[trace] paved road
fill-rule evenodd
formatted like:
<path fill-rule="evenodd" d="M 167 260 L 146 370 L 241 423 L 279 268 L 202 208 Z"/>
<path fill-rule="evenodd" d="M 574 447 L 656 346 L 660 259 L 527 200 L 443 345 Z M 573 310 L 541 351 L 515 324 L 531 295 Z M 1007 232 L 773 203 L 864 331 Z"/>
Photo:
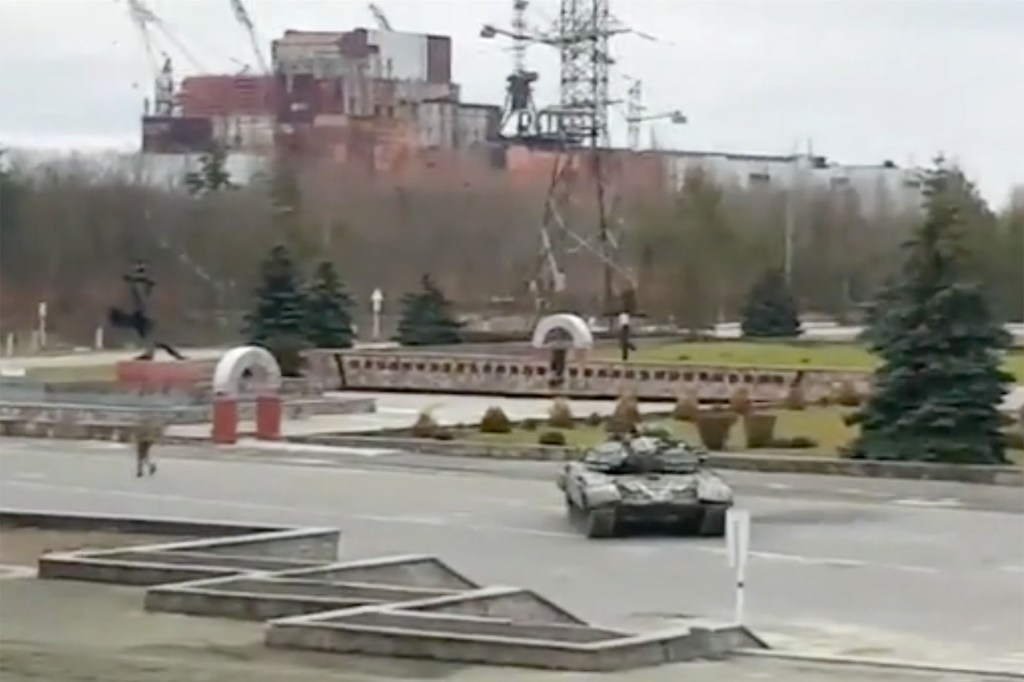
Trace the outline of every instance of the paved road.
<path fill-rule="evenodd" d="M 350 556 L 412 551 L 435 553 L 482 582 L 530 586 L 593 621 L 643 630 L 673 619 L 730 619 L 732 588 L 721 541 L 647 537 L 602 542 L 588 541 L 569 531 L 557 492 L 549 480 L 552 465 L 437 460 L 415 455 L 323 449 L 274 452 L 252 447 L 201 451 L 170 447 L 157 478 L 139 481 L 132 477 L 130 456 L 107 445 L 3 440 L 0 444 L 0 497 L 4 506 L 335 525 L 346 530 L 345 551 Z M 854 479 L 747 474 L 733 476 L 743 506 L 751 510 L 754 522 L 747 607 L 751 624 L 778 647 L 817 653 L 893 657 L 1024 671 L 1024 503 L 1019 489 Z M 425 462 L 438 462 L 449 469 L 425 469 Z"/>

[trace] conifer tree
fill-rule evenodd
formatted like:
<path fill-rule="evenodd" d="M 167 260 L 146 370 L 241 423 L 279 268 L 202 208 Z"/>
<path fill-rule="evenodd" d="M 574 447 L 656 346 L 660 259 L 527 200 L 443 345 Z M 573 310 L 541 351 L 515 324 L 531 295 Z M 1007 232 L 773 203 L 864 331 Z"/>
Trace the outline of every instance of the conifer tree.
<path fill-rule="evenodd" d="M 423 275 L 421 282 L 421 291 L 405 294 L 400 301 L 401 315 L 396 340 L 403 345 L 412 346 L 457 344 L 462 342 L 461 330 L 462 326 L 453 313 L 449 302 L 441 291 L 434 283 L 429 275 Z"/>
<path fill-rule="evenodd" d="M 186 173 L 184 181 L 189 193 L 193 195 L 202 195 L 207 193 L 238 188 L 231 179 L 227 166 L 227 150 L 222 144 L 214 144 L 208 151 L 200 156 L 200 170 Z"/>
<path fill-rule="evenodd" d="M 278 361 L 284 374 L 290 376 L 298 375 L 300 368 L 300 352 L 305 346 L 306 307 L 298 271 L 289 251 L 284 245 L 275 245 L 262 263 L 254 308 L 246 315 L 244 332 L 250 343 L 265 347 L 273 353 Z"/>
<path fill-rule="evenodd" d="M 353 303 L 332 263 L 328 261 L 324 261 L 319 264 L 307 289 L 305 297 L 306 309 L 305 339 L 313 346 L 319 348 L 348 348 L 353 345 L 354 335 L 352 325 L 352 315 Z"/>
<path fill-rule="evenodd" d="M 905 256 L 899 276 L 883 291 L 876 302 L 865 338 L 882 363 L 873 376 L 873 391 L 863 408 L 848 420 L 860 426 L 861 435 L 851 448 L 852 456 L 860 458 L 979 463 L 1002 463 L 1006 459 L 998 409 L 1011 376 L 1000 370 L 1000 351 L 1009 345 L 1009 336 L 994 319 L 978 284 L 965 280 L 966 256 L 962 241 L 963 211 L 974 191 L 961 172 L 939 161 L 925 177 L 925 218 L 905 247 Z"/>
<path fill-rule="evenodd" d="M 764 272 L 750 289 L 742 312 L 741 329 L 744 337 L 755 338 L 795 338 L 801 334 L 798 307 L 781 271 L 773 268 Z"/>

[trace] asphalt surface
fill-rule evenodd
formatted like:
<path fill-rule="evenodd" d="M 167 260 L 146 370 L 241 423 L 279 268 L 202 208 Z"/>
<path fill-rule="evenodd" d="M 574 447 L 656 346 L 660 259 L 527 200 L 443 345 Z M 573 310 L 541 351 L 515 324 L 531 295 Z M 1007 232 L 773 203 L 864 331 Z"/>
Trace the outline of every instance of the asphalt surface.
<path fill-rule="evenodd" d="M 338 526 L 345 531 L 344 554 L 354 556 L 415 552 L 434 553 L 480 582 L 528 586 L 594 622 L 641 630 L 655 628 L 671 620 L 731 620 L 733 581 L 722 540 L 646 537 L 589 542 L 569 529 L 550 464 L 489 462 L 388 452 L 296 447 L 274 451 L 266 448 L 165 448 L 157 476 L 137 481 L 130 452 L 113 444 L 4 440 L 0 442 L 0 500 L 4 507 L 208 518 Z M 739 505 L 752 511 L 752 551 L 747 579 L 747 622 L 776 648 L 814 654 L 888 658 L 1024 672 L 1024 498 L 1020 489 L 906 481 L 727 473 L 737 490 Z"/>
<path fill-rule="evenodd" d="M 899 670 L 755 657 L 735 657 L 725 660 L 697 661 L 604 674 L 543 671 L 495 666 L 469 666 L 411 659 L 353 656 L 270 648 L 262 645 L 263 627 L 261 623 L 144 612 L 141 607 L 139 589 L 62 581 L 4 579 L 0 614 L 4 627 L 0 645 L 0 677 L 6 682 L 76 682 L 99 680 L 106 682 L 296 682 L 412 682 L 422 680 L 445 682 L 591 682 L 597 678 L 621 682 L 872 682 L 881 678 L 889 682 L 978 682 L 978 675 Z M 1020 678 L 984 677 L 986 682 Z"/>

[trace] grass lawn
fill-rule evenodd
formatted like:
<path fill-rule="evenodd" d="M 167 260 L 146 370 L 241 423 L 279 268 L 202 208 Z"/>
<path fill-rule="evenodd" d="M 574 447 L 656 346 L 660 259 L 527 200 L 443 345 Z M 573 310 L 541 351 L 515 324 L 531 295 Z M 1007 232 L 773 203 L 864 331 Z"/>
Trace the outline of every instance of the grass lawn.
<path fill-rule="evenodd" d="M 861 370 L 872 370 L 879 362 L 864 346 L 851 343 L 823 343 L 819 344 L 801 343 L 724 341 L 720 342 L 685 342 L 657 345 L 640 345 L 632 359 L 638 362 L 664 363 L 669 362 L 733 366 L 794 367 L 819 367 Z M 1014 349 L 1005 354 L 1004 369 L 1014 375 L 1018 383 L 1024 383 L 1024 350 Z M 609 349 L 599 352 L 600 357 L 614 359 L 618 357 L 618 349 Z"/>
<path fill-rule="evenodd" d="M 822 457 L 836 457 L 840 447 L 851 441 L 857 435 L 857 429 L 846 425 L 842 417 L 853 408 L 827 407 L 810 407 L 802 411 L 779 410 L 774 412 L 777 416 L 775 435 L 780 438 L 806 437 L 814 440 L 819 444 L 812 448 L 785 450 L 789 454 Z M 517 426 L 509 434 L 496 434 L 482 433 L 475 429 L 462 429 L 455 432 L 456 439 L 460 440 L 512 445 L 535 445 L 540 433 L 551 430 L 559 431 L 565 435 L 567 445 L 584 448 L 598 444 L 608 438 L 604 426 L 590 426 L 578 423 L 574 429 L 552 429 L 545 424 L 540 424 L 535 430 L 527 430 Z M 665 428 L 684 440 L 696 444 L 701 442 L 695 425 L 665 417 L 655 417 L 643 420 L 643 428 Z M 741 418 L 732 428 L 727 449 L 737 452 L 746 450 L 745 432 Z M 1007 453 L 1011 460 L 1017 463 L 1024 463 L 1024 451 L 1014 450 Z"/>

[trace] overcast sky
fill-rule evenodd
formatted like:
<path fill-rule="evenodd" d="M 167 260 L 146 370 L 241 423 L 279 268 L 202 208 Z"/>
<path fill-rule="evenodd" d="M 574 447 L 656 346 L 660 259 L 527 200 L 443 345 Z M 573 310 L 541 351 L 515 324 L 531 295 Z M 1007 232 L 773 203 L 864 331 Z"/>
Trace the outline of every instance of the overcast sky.
<path fill-rule="evenodd" d="M 679 108 L 691 119 L 687 126 L 656 125 L 660 147 L 784 154 L 812 143 L 814 151 L 844 163 L 925 163 L 939 151 L 959 159 L 992 202 L 1003 204 L 1012 185 L 1024 182 L 1024 0 L 612 0 L 612 12 L 631 27 L 655 36 L 655 41 L 629 35 L 614 39 L 616 95 L 624 98 L 627 76 L 643 78 L 646 104 L 653 113 Z M 142 99 L 150 93 L 151 76 L 140 39 L 129 20 L 124 0 L 0 0 L 0 144 L 69 146 L 137 145 Z M 464 100 L 500 103 L 511 58 L 507 41 L 478 38 L 481 23 L 509 24 L 512 0 L 377 0 L 396 30 L 450 34 L 454 41 L 454 78 L 463 84 Z M 147 4 L 166 20 L 173 34 L 208 72 L 235 72 L 254 60 L 246 35 L 234 20 L 228 0 L 148 0 Z M 267 54 L 270 40 L 286 28 L 339 29 L 376 25 L 362 0 L 247 0 Z M 541 72 L 538 96 L 542 105 L 557 98 L 557 55 L 551 47 L 535 46 L 528 51 L 530 65 Z M 528 12 L 532 26 L 547 27 L 557 14 L 557 0 L 534 0 Z M 175 60 L 179 76 L 198 71 L 167 39 L 156 39 Z M 616 142 L 625 143 L 624 108 L 613 115 Z"/>

